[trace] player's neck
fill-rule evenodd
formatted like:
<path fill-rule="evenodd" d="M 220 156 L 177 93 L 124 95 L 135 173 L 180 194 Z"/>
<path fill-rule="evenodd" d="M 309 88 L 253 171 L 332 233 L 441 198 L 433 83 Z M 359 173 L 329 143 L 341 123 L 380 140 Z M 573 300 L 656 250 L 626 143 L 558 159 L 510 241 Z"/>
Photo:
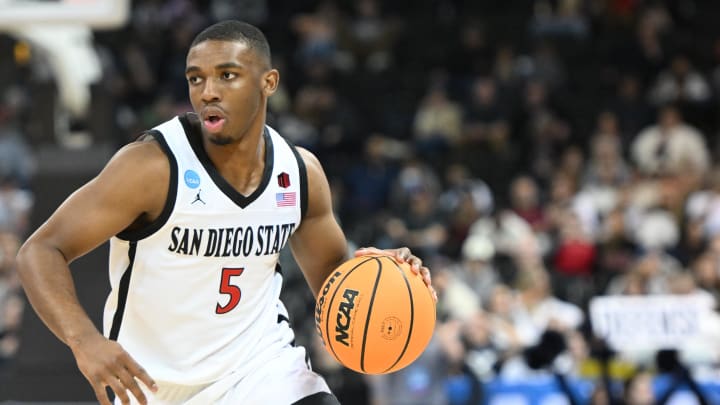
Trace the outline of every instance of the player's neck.
<path fill-rule="evenodd" d="M 226 145 L 218 145 L 213 143 L 206 138 L 202 140 L 208 156 L 219 173 L 241 194 L 248 195 L 258 186 L 261 180 L 265 165 L 265 156 L 266 150 L 265 139 L 263 135 L 264 127 L 257 129 L 251 129 L 239 141 Z"/>

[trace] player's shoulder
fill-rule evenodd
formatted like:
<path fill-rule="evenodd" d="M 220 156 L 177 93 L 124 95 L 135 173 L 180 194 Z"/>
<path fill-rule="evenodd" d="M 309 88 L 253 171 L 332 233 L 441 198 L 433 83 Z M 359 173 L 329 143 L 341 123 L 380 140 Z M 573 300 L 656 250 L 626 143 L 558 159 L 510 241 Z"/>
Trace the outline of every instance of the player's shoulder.
<path fill-rule="evenodd" d="M 134 141 L 130 142 L 122 147 L 115 153 L 106 166 L 105 170 L 125 172 L 127 171 L 149 176 L 153 178 L 159 176 L 166 176 L 169 172 L 169 163 L 167 154 L 152 133 L 144 133 Z"/>
<path fill-rule="evenodd" d="M 325 177 L 325 174 L 322 165 L 320 161 L 314 153 L 307 149 L 299 146 L 295 146 L 298 152 L 299 157 L 300 157 L 305 165 L 308 177 L 313 177 L 320 176 Z"/>

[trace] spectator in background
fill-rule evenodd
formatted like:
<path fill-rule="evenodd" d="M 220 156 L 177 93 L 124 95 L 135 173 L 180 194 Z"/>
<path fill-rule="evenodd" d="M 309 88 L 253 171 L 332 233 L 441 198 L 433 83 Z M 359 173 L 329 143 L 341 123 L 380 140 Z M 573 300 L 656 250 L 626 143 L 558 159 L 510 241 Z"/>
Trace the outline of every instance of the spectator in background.
<path fill-rule="evenodd" d="M 495 203 L 493 194 L 489 186 L 482 180 L 470 177 L 468 169 L 460 164 L 452 164 L 445 172 L 445 186 L 438 199 L 438 210 L 447 223 L 448 237 L 442 250 L 443 254 L 455 259 L 460 258 L 462 246 L 470 231 L 471 225 L 482 217 L 491 214 Z"/>
<path fill-rule="evenodd" d="M 462 247 L 462 259 L 459 269 L 459 277 L 464 280 L 467 285 L 470 286 L 483 302 L 490 299 L 494 288 L 500 281 L 501 279 L 493 264 L 493 260 L 495 253 L 495 249 L 492 240 L 488 235 L 478 234 L 469 234 L 465 240 Z"/>
<path fill-rule="evenodd" d="M 633 162 L 638 170 L 642 175 L 649 176 L 664 174 L 685 174 L 689 172 L 703 173 L 709 168 L 710 160 L 709 150 L 701 133 L 694 127 L 684 122 L 681 112 L 674 105 L 666 105 L 659 110 L 657 123 L 647 127 L 640 132 L 633 141 L 631 147 Z"/>
<path fill-rule="evenodd" d="M 570 127 L 559 115 L 555 109 L 549 102 L 548 87 L 544 82 L 534 79 L 526 84 L 524 91 L 522 104 L 518 113 L 513 122 L 513 126 L 520 136 L 520 145 L 522 152 L 520 159 L 525 170 L 532 173 L 544 185 L 552 175 L 561 152 L 567 145 L 570 140 Z"/>
<path fill-rule="evenodd" d="M 663 2 L 654 2 L 643 7 L 636 16 L 638 22 L 631 28 L 634 32 L 632 37 L 619 41 L 615 50 L 613 61 L 620 62 L 620 68 L 633 74 L 643 78 L 647 81 L 651 81 L 663 67 L 667 59 L 667 44 L 665 40 L 666 35 L 671 29 L 673 21 Z M 650 83 L 641 82 L 642 87 L 648 86 Z"/>
<path fill-rule="evenodd" d="M 341 16 L 335 3 L 331 1 L 322 1 L 314 12 L 308 13 L 299 13 L 291 18 L 291 27 L 298 37 L 298 43 L 295 53 L 295 57 L 299 65 L 310 70 L 317 68 L 328 68 L 334 66 L 338 63 L 338 25 Z"/>
<path fill-rule="evenodd" d="M 466 319 L 476 312 L 481 309 L 481 302 L 478 295 L 460 276 L 456 263 L 440 257 L 435 257 L 432 262 L 433 266 L 433 282 L 438 295 L 437 310 L 437 317 L 440 322 L 444 322 L 452 319 L 457 320 L 462 320 Z"/>
<path fill-rule="evenodd" d="M 407 210 L 397 213 L 388 220 L 385 227 L 386 234 L 393 245 L 399 243 L 421 253 L 426 257 L 432 257 L 439 254 L 447 239 L 447 230 L 437 208 L 437 202 L 434 195 L 427 188 L 420 188 L 411 192 L 408 196 Z M 386 246 L 385 242 L 380 245 Z"/>
<path fill-rule="evenodd" d="M 385 208 L 389 199 L 392 184 L 397 174 L 397 166 L 386 154 L 386 143 L 383 137 L 379 135 L 373 135 L 368 138 L 364 147 L 364 155 L 362 160 L 355 163 L 347 172 L 343 183 L 345 187 L 344 193 L 346 197 L 342 211 L 342 215 L 346 218 L 346 222 L 350 227 L 356 221 L 365 219 L 373 213 L 378 213 Z"/>
<path fill-rule="evenodd" d="M 448 401 L 446 389 L 446 378 L 449 373 L 450 364 L 448 355 L 441 339 L 443 333 L 436 333 L 433 337 L 424 351 L 414 362 L 402 369 L 393 373 L 369 376 L 369 380 L 372 388 L 371 393 L 372 397 L 371 404 L 376 405 L 447 405 Z"/>
<path fill-rule="evenodd" d="M 621 294 L 626 295 L 664 294 L 669 292 L 668 281 L 672 275 L 682 271 L 682 267 L 677 260 L 663 252 L 659 251 L 650 251 L 637 256 L 633 264 L 626 273 L 615 277 L 609 284 L 605 293 L 609 295 Z"/>
<path fill-rule="evenodd" d="M 702 74 L 696 70 L 688 56 L 683 54 L 677 54 L 673 58 L 668 69 L 661 71 L 657 77 L 656 81 L 649 91 L 649 101 L 659 106 L 673 103 L 695 105 L 705 104 L 711 99 L 711 88 L 708 82 Z"/>
<path fill-rule="evenodd" d="M 468 94 L 464 104 L 465 108 L 463 115 L 463 140 L 468 143 L 478 142 L 484 139 L 487 135 L 488 127 L 495 122 L 506 119 L 508 114 L 507 107 L 503 103 L 497 91 L 497 87 L 493 78 L 481 76 L 475 79 L 472 83 Z"/>
<path fill-rule="evenodd" d="M 15 257 L 20 245 L 20 240 L 12 233 L 0 231 L 0 369 L 4 363 L 13 357 L 19 347 L 20 339 L 19 335 L 21 316 L 24 304 L 21 295 L 20 283 L 15 268 Z"/>
<path fill-rule="evenodd" d="M 707 241 L 720 234 L 720 166 L 716 166 L 712 170 L 708 171 L 705 177 L 705 184 L 700 188 L 690 193 L 684 208 L 684 216 L 688 222 L 688 226 L 697 226 L 698 236 L 701 241 Z"/>
<path fill-rule="evenodd" d="M 653 375 L 647 371 L 640 371 L 625 382 L 623 392 L 623 401 L 625 405 L 654 405 L 656 402 L 652 381 Z"/>
<path fill-rule="evenodd" d="M 492 69 L 493 76 L 497 82 L 501 92 L 513 95 L 517 92 L 522 83 L 531 72 L 531 65 L 525 56 L 517 55 L 516 51 L 512 44 L 508 43 L 504 43 L 499 45 L 495 54 Z"/>
<path fill-rule="evenodd" d="M 608 213 L 603 219 L 596 238 L 597 250 L 597 270 L 595 274 L 595 294 L 602 293 L 605 289 L 609 280 L 620 274 L 624 274 L 631 266 L 636 256 L 637 247 L 631 237 L 631 233 L 627 227 L 624 211 L 622 207 L 617 207 Z"/>
<path fill-rule="evenodd" d="M 515 300 L 515 294 L 513 290 L 505 284 L 499 283 L 493 289 L 490 297 L 486 303 L 487 312 L 493 333 L 493 343 L 501 353 L 501 357 L 504 358 L 515 354 L 522 350 L 524 344 L 516 327 L 513 317 L 513 312 Z"/>
<path fill-rule="evenodd" d="M 532 228 L 535 233 L 542 234 L 546 232 L 549 225 L 541 198 L 540 191 L 536 182 L 533 178 L 527 175 L 522 175 L 515 178 L 510 185 L 510 209 L 517 215 L 526 221 Z"/>
<path fill-rule="evenodd" d="M 578 194 L 579 183 L 573 177 L 562 171 L 559 171 L 551 178 L 549 198 L 545 205 L 545 215 L 548 221 L 548 231 L 554 233 L 559 231 L 568 212 L 572 213 L 577 216 L 582 232 L 586 234 L 589 238 L 594 238 L 599 225 L 599 217 L 596 206 L 591 198 L 586 194 Z"/>
<path fill-rule="evenodd" d="M 0 231 L 9 231 L 19 236 L 26 236 L 29 224 L 31 211 L 34 201 L 34 196 L 31 191 L 19 187 L 15 179 L 11 176 L 7 177 L 0 177 Z"/>
<path fill-rule="evenodd" d="M 554 296 L 549 276 L 541 264 L 536 262 L 523 269 L 520 274 L 517 281 L 517 297 L 513 312 L 513 317 L 519 336 L 525 347 L 536 344 L 545 330 L 549 328 L 562 332 L 579 328 L 585 317 L 581 308 L 574 304 L 563 301 Z"/>
<path fill-rule="evenodd" d="M 564 299 L 584 308 L 593 294 L 593 274 L 595 269 L 597 257 L 597 249 L 594 242 L 584 230 L 576 214 L 568 210 L 562 217 L 551 259 L 552 263 L 552 269 L 553 289 L 558 297 Z"/>
<path fill-rule="evenodd" d="M 412 246 L 426 253 L 426 257 L 432 257 L 440 254 L 448 238 L 448 232 L 436 197 L 439 193 L 441 185 L 436 173 L 426 161 L 411 158 L 406 158 L 392 185 L 389 204 L 392 210 L 384 225 L 385 240 L 378 243 L 382 245 L 401 242 L 407 245 Z"/>
<path fill-rule="evenodd" d="M 267 20 L 269 13 L 269 6 L 267 0 L 210 0 L 210 13 L 214 20 L 231 19 L 240 19 L 257 26 L 263 26 Z"/>
<path fill-rule="evenodd" d="M 392 189 L 390 193 L 390 206 L 394 211 L 399 213 L 406 212 L 411 203 L 412 196 L 414 192 L 424 191 L 432 195 L 436 195 L 440 193 L 442 185 L 437 173 L 430 164 L 430 163 L 420 158 L 410 155 L 402 162 L 398 173 L 394 181 Z"/>
<path fill-rule="evenodd" d="M 339 26 L 339 45 L 342 50 L 347 52 L 346 56 L 349 57 L 350 64 L 360 71 L 383 72 L 390 68 L 394 64 L 392 49 L 397 40 L 400 27 L 398 23 L 383 13 L 382 4 L 376 0 L 360 0 L 354 3 L 354 14 L 343 24 Z"/>
<path fill-rule="evenodd" d="M 610 110 L 616 115 L 621 136 L 622 151 L 625 158 L 629 157 L 630 146 L 633 138 L 638 133 L 644 128 L 652 123 L 653 119 L 653 110 L 644 97 L 644 89 L 643 84 L 637 76 L 630 74 L 625 74 L 619 79 L 615 85 L 615 93 L 608 102 Z"/>
<path fill-rule="evenodd" d="M 591 143 L 590 159 L 585 168 L 584 174 L 579 191 L 579 196 L 586 196 L 592 203 L 601 219 L 603 218 L 620 203 L 623 189 L 629 185 L 631 172 L 629 166 L 624 160 L 620 146 L 619 139 L 607 137 L 595 137 Z"/>
<path fill-rule="evenodd" d="M 22 128 L 21 115 L 26 107 L 25 94 L 18 88 L 9 88 L 0 96 L 0 179 L 13 183 L 18 187 L 25 189 L 29 188 L 31 179 L 35 173 L 37 166 L 35 157 Z"/>
<path fill-rule="evenodd" d="M 494 192 L 500 200 L 501 206 L 505 204 L 504 198 L 507 186 L 520 169 L 522 165 L 521 161 L 522 155 L 519 143 L 512 139 L 513 135 L 510 122 L 506 120 L 498 120 L 487 125 L 483 124 L 475 128 L 480 136 L 476 139 L 472 139 L 471 132 L 466 131 L 453 151 L 451 160 L 466 167 L 469 171 L 471 177 L 482 179 Z"/>
<path fill-rule="evenodd" d="M 352 103 L 339 94 L 335 87 L 327 83 L 310 83 L 300 87 L 297 91 L 293 100 L 292 110 L 278 115 L 278 122 L 280 129 L 287 130 L 288 138 L 298 145 L 307 147 L 312 150 L 317 152 L 318 156 L 326 160 L 333 172 L 341 168 L 346 170 L 348 162 L 344 157 L 355 153 L 362 148 L 365 141 L 362 137 L 363 126 L 358 120 L 357 112 Z"/>
<path fill-rule="evenodd" d="M 700 288 L 714 297 L 716 303 L 720 303 L 720 259 L 710 251 L 705 251 L 697 256 L 690 264 L 690 269 L 697 285 Z"/>
<path fill-rule="evenodd" d="M 473 18 L 467 18 L 467 20 L 463 21 L 457 30 L 459 39 L 452 41 L 447 45 L 451 46 L 450 53 L 448 60 L 448 69 L 450 74 L 456 79 L 458 88 L 466 88 L 471 81 L 471 78 L 488 72 L 492 59 L 492 53 L 493 47 L 489 37 L 487 26 L 480 20 Z"/>
<path fill-rule="evenodd" d="M 599 113 L 594 131 L 590 138 L 589 147 L 590 151 L 588 161 L 582 181 L 585 184 L 592 185 L 605 184 L 619 186 L 630 179 L 630 168 L 625 160 L 624 147 L 625 135 L 621 132 L 617 115 L 613 111 L 606 110 Z"/>
<path fill-rule="evenodd" d="M 562 151 L 556 164 L 555 171 L 557 173 L 562 173 L 573 180 L 572 181 L 580 187 L 582 180 L 583 173 L 585 170 L 585 163 L 586 159 L 583 151 L 579 145 L 570 144 Z"/>
<path fill-rule="evenodd" d="M 562 0 L 554 2 L 543 0 L 535 3 L 534 17 L 530 24 L 530 29 L 533 35 L 539 37 L 568 37 L 576 39 L 583 39 L 587 36 L 589 28 L 585 16 L 582 12 L 582 2 L 578 0 Z"/>
<path fill-rule="evenodd" d="M 414 116 L 413 133 L 415 148 L 419 156 L 434 167 L 442 170 L 446 164 L 445 160 L 450 151 L 459 140 L 461 135 L 462 111 L 458 104 L 450 100 L 444 88 L 438 85 L 434 85 L 429 89 L 427 94 L 423 99 Z"/>

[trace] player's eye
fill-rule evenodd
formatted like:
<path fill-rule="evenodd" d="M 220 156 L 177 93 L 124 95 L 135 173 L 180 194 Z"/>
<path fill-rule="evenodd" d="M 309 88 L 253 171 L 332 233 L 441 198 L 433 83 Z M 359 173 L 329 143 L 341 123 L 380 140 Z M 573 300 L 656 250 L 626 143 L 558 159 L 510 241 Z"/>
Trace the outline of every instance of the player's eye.
<path fill-rule="evenodd" d="M 193 85 L 198 84 L 203 80 L 198 76 L 188 76 L 187 79 L 188 82 Z"/>
<path fill-rule="evenodd" d="M 238 76 L 237 75 L 237 74 L 233 72 L 223 72 L 221 75 L 221 77 L 225 80 L 231 80 Z"/>

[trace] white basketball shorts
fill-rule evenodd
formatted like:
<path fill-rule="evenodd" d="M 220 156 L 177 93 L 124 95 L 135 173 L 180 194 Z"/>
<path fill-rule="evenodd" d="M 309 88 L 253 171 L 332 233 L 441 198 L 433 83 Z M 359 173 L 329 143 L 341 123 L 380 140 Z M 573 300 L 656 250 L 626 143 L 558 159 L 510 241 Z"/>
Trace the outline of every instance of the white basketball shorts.
<path fill-rule="evenodd" d="M 243 376 L 232 374 L 211 384 L 197 386 L 175 385 L 158 381 L 158 392 L 153 394 L 141 382 L 140 384 L 148 399 L 148 403 L 152 405 L 229 405 L 245 404 L 276 405 L 289 405 L 314 394 L 323 392 L 330 393 L 328 386 L 322 377 L 310 369 L 305 359 L 305 348 L 288 346 L 276 357 L 257 366 L 254 371 Z M 138 404 L 134 397 L 128 392 L 133 404 Z M 116 397 L 115 404 L 120 405 L 120 401 Z"/>

